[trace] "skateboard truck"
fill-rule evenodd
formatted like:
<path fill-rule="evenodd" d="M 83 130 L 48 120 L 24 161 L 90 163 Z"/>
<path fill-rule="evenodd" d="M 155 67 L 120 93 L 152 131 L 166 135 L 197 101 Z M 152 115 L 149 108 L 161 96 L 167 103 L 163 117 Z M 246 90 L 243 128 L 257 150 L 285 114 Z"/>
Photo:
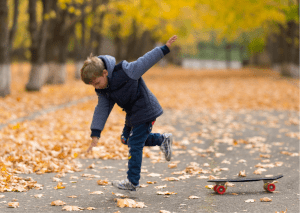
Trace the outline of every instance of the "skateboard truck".
<path fill-rule="evenodd" d="M 281 174 L 273 177 L 249 178 L 245 178 L 227 179 L 217 179 L 207 181 L 209 182 L 213 182 L 216 184 L 213 188 L 216 193 L 221 194 L 221 195 L 225 193 L 227 188 L 226 183 L 227 182 L 247 182 L 258 181 L 263 180 L 264 184 L 263 187 L 267 192 L 271 192 L 275 191 L 276 187 L 274 181 L 275 180 L 276 180 L 283 177 Z"/>

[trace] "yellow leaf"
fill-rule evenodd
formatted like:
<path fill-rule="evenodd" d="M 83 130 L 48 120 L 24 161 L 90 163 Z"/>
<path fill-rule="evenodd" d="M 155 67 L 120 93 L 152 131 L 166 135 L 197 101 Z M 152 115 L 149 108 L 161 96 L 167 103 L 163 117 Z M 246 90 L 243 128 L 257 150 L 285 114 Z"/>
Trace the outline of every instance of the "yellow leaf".
<path fill-rule="evenodd" d="M 60 200 L 55 200 L 57 201 L 52 201 L 51 204 L 53 206 L 61 206 L 66 204 L 66 203 Z"/>
<path fill-rule="evenodd" d="M 62 186 L 62 182 L 59 182 L 56 187 L 53 188 L 56 189 L 64 189 L 65 187 L 66 186 Z"/>

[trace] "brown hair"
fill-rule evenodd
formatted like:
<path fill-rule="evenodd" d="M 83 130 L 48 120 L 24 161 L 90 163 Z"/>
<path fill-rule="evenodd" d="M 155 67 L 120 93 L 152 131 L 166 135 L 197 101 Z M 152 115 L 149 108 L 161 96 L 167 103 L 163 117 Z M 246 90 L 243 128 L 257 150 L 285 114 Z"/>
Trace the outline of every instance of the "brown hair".
<path fill-rule="evenodd" d="M 103 76 L 103 71 L 105 68 L 103 61 L 99 58 L 95 56 L 92 55 L 92 52 L 89 57 L 84 62 L 84 64 L 80 71 L 81 73 L 81 77 L 82 81 L 86 84 L 91 84 L 91 83 L 94 79 L 98 77 Z"/>

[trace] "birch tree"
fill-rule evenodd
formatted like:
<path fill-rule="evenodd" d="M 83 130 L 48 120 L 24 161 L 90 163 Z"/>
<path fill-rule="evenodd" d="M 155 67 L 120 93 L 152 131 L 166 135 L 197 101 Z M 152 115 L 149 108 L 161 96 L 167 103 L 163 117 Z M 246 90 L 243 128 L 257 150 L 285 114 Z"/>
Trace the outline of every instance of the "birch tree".
<path fill-rule="evenodd" d="M 19 14 L 18 10 L 19 2 L 18 0 L 14 0 L 13 21 L 12 27 L 9 31 L 9 25 L 8 27 L 9 20 L 8 11 L 8 1 L 6 0 L 0 0 L 0 55 L 0 97 L 4 97 L 10 94 L 11 90 L 11 78 L 10 59 L 12 44 L 13 43 L 17 27 L 18 14 Z"/>
<path fill-rule="evenodd" d="M 42 16 L 42 22 L 40 26 L 38 25 L 37 14 L 37 0 L 29 0 L 29 10 L 28 8 L 30 19 L 29 26 L 29 30 L 31 37 L 31 49 L 30 47 L 31 55 L 31 69 L 28 82 L 26 85 L 26 89 L 29 91 L 39 91 L 44 84 L 48 73 L 48 67 L 45 62 L 46 44 L 47 37 L 48 33 L 48 19 L 46 15 L 49 13 L 50 0 L 42 0 L 43 9 Z"/>

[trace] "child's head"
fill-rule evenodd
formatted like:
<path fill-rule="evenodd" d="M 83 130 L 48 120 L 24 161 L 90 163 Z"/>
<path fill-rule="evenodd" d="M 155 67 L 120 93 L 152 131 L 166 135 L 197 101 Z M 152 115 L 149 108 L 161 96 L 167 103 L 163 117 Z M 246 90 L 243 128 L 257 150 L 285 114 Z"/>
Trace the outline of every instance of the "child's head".
<path fill-rule="evenodd" d="M 96 57 L 91 54 L 84 63 L 83 67 L 81 69 L 81 78 L 84 83 L 87 84 L 93 85 L 96 89 L 104 89 L 107 85 L 107 80 L 108 72 L 105 68 L 103 61 L 97 57 Z"/>

